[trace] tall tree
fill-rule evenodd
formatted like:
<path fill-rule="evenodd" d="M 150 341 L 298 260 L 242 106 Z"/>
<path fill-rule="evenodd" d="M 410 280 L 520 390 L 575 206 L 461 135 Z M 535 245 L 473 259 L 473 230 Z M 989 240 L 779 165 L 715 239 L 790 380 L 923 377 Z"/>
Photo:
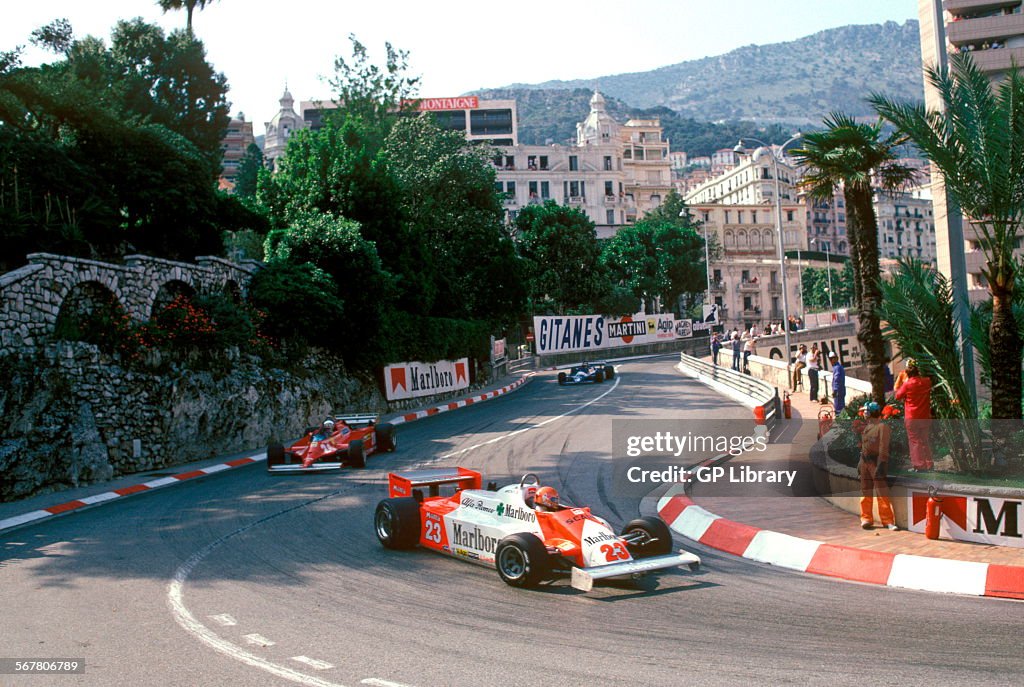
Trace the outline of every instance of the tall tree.
<path fill-rule="evenodd" d="M 1022 342 L 1013 311 L 1018 267 L 1013 254 L 1024 224 L 1024 74 L 1014 67 L 994 91 L 988 76 L 976 67 L 968 52 L 950 56 L 952 70 L 927 69 L 927 77 L 939 92 L 944 104 L 943 111 L 927 110 L 923 104 L 899 103 L 878 94 L 870 99 L 876 110 L 907 136 L 941 172 L 947 192 L 972 223 L 987 262 L 983 272 L 993 303 L 989 339 L 989 354 L 1010 372 L 992 376 L 992 410 L 994 418 L 1021 419 L 1022 377 Z"/>
<path fill-rule="evenodd" d="M 243 199 L 255 198 L 260 170 L 265 169 L 265 164 L 263 154 L 259 146 L 254 143 L 250 143 L 240 160 L 236 180 L 235 195 Z"/>
<path fill-rule="evenodd" d="M 792 152 L 798 163 L 809 167 L 805 181 L 812 197 L 823 200 L 831 199 L 837 186 L 842 186 L 847 209 L 847 225 L 851 254 L 857 275 L 859 323 L 858 337 L 870 375 L 873 400 L 884 403 L 886 381 L 885 366 L 887 360 L 878 311 L 881 304 L 880 275 L 877 219 L 873 205 L 873 181 L 886 190 L 896 190 L 913 178 L 913 170 L 897 163 L 896 147 L 903 141 L 895 134 L 883 135 L 881 119 L 873 124 L 859 123 L 850 116 L 837 112 L 824 119 L 824 131 L 805 134 L 803 147 Z"/>
<path fill-rule="evenodd" d="M 595 302 L 605 297 L 609 289 L 609 280 L 601 260 L 601 252 L 593 222 L 582 212 L 575 208 L 560 206 L 550 200 L 541 205 L 531 205 L 522 209 L 516 217 L 514 226 L 520 255 L 526 262 L 527 283 L 533 312 L 540 314 L 546 312 L 561 314 L 579 310 L 592 311 Z"/>
<path fill-rule="evenodd" d="M 202 10 L 215 0 L 157 0 L 157 3 L 165 13 L 171 10 L 176 10 L 185 9 L 187 13 L 186 31 L 191 35 L 193 24 L 193 13 L 196 8 Z"/>

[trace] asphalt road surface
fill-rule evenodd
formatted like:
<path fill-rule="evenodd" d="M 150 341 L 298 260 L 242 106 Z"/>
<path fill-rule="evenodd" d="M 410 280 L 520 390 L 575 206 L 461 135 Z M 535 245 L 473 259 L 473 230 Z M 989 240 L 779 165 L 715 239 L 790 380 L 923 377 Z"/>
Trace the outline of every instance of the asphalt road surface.
<path fill-rule="evenodd" d="M 701 572 L 670 572 L 635 582 L 602 584 L 586 594 L 560 582 L 529 591 L 508 588 L 493 571 L 421 550 L 395 552 L 382 549 L 372 531 L 372 510 L 385 493 L 388 469 L 460 464 L 505 484 L 533 471 L 574 503 L 590 505 L 616 527 L 638 515 L 640 499 L 620 494 L 612 477 L 612 419 L 749 418 L 750 413 L 675 372 L 668 357 L 625 362 L 612 383 L 560 388 L 548 372 L 508 396 L 400 427 L 399 452 L 371 459 L 367 470 L 303 476 L 268 476 L 262 463 L 146 494 L 0 535 L 0 658 L 84 658 L 86 673 L 73 675 L 0 675 L 0 685 L 329 685 L 399 687 L 542 685 L 742 685 L 763 684 L 1020 685 L 1024 669 L 1021 635 L 1024 606 L 1014 602 L 903 591 L 813 577 L 761 566 L 677 540 L 703 557 Z"/>

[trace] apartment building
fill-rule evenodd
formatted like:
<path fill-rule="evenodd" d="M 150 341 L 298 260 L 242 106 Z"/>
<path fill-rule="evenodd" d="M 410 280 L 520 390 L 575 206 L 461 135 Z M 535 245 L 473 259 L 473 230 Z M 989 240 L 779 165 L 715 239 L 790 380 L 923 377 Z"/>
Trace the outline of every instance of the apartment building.
<path fill-rule="evenodd" d="M 920 23 L 922 60 L 926 66 L 942 66 L 947 64 L 948 55 L 958 52 L 970 52 L 974 62 L 995 81 L 1002 79 L 1013 63 L 1024 66 L 1024 1 L 1016 0 L 917 0 Z M 968 295 L 973 302 L 987 298 L 987 286 L 982 274 L 984 254 L 978 247 L 978 238 L 968 221 L 963 222 L 964 241 L 951 245 L 945 190 L 938 171 L 932 173 L 932 190 L 934 213 L 936 260 L 940 272 L 950 275 L 955 255 L 964 253 L 968 278 Z M 939 108 L 942 101 L 937 91 L 924 79 L 925 104 L 930 108 Z"/>
<path fill-rule="evenodd" d="M 738 163 L 690 191 L 685 197 L 686 202 L 692 205 L 714 203 L 733 205 L 751 205 L 768 202 L 773 204 L 775 189 L 774 178 L 773 151 L 762 147 L 752 151 L 736 152 L 728 149 Z M 780 195 L 783 201 L 793 201 L 795 197 L 795 187 L 799 178 L 794 165 L 784 159 L 778 162 Z M 726 153 L 720 150 L 712 159 L 719 158 Z M 714 161 L 712 167 L 713 175 L 716 168 Z"/>
<path fill-rule="evenodd" d="M 238 117 L 230 120 L 224 137 L 221 144 L 223 154 L 221 175 L 225 188 L 233 189 L 237 176 L 240 162 L 250 144 L 254 143 L 253 126 L 251 122 L 246 121 L 244 114 L 240 113 Z"/>
<path fill-rule="evenodd" d="M 934 214 L 930 187 L 918 187 L 901 192 L 876 192 L 874 198 L 874 206 L 879 228 L 879 250 L 881 258 L 912 258 L 933 264 L 936 259 Z"/>
<path fill-rule="evenodd" d="M 775 205 L 726 205 L 713 203 L 692 205 L 691 211 L 711 240 L 721 247 L 721 257 L 712 260 L 709 269 L 712 302 L 717 303 L 726 329 L 759 326 L 784 320 L 781 272 L 776 232 Z M 806 217 L 803 205 L 793 202 L 782 203 L 782 230 L 783 247 L 786 252 L 808 251 Z M 800 267 L 798 261 L 786 260 L 787 293 L 790 314 L 798 315 Z"/>
<path fill-rule="evenodd" d="M 551 200 L 578 208 L 594 221 L 599 239 L 612 236 L 620 226 L 634 222 L 646 212 L 658 206 L 672 188 L 668 141 L 664 137 L 659 121 L 655 119 L 629 120 L 622 125 L 607 113 L 603 96 L 596 92 L 590 100 L 590 111 L 585 119 L 577 124 L 576 139 L 572 145 L 516 145 L 500 147 L 495 163 L 497 171 L 496 189 L 503 194 L 505 207 L 510 221 L 523 206 Z"/>

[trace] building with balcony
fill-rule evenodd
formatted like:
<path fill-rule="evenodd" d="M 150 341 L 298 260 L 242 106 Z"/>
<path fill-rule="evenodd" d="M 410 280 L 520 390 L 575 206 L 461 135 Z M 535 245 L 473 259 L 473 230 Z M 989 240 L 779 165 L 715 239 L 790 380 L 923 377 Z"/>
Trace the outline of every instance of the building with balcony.
<path fill-rule="evenodd" d="M 874 206 L 879 228 L 879 252 L 881 258 L 912 258 L 933 264 L 936 258 L 935 245 L 935 229 L 930 187 L 917 187 L 904 192 L 876 192 L 874 198 Z"/>
<path fill-rule="evenodd" d="M 658 206 L 672 188 L 669 147 L 658 120 L 630 120 L 622 125 L 607 113 L 603 96 L 596 92 L 590 102 L 591 109 L 586 118 L 577 124 L 576 139 L 572 145 L 514 145 L 500 148 L 494 162 L 497 171 L 496 190 L 503 195 L 506 210 L 510 221 L 523 206 L 549 200 L 579 208 L 595 223 L 598 238 L 612 237 L 620 226 L 634 222 L 646 212 Z"/>
<path fill-rule="evenodd" d="M 685 197 L 686 202 L 691 205 L 714 203 L 730 205 L 751 205 L 774 201 L 774 168 L 771 157 L 772 152 L 765 148 L 758 148 L 752 151 L 734 154 L 738 160 L 738 164 L 689 191 Z M 783 159 L 778 163 L 780 191 L 783 202 L 793 201 L 796 197 L 794 188 L 798 179 L 795 166 Z M 716 170 L 713 164 L 712 173 Z"/>
<path fill-rule="evenodd" d="M 691 206 L 691 211 L 711 240 L 721 248 L 721 255 L 710 263 L 711 301 L 719 305 L 727 329 L 766 325 L 783 320 L 782 283 L 773 204 L 739 205 L 704 204 Z M 783 248 L 788 252 L 808 250 L 806 214 L 802 205 L 788 201 L 782 205 Z M 786 259 L 786 276 L 790 314 L 798 315 L 800 269 L 796 260 Z"/>
<path fill-rule="evenodd" d="M 253 126 L 251 122 L 246 121 L 244 114 L 240 113 L 238 117 L 230 120 L 221 145 L 223 151 L 221 176 L 226 188 L 233 189 L 237 176 L 240 162 L 250 144 L 254 143 Z"/>
<path fill-rule="evenodd" d="M 918 11 L 920 22 L 922 61 L 925 66 L 941 66 L 947 64 L 948 55 L 960 52 L 969 52 L 975 64 L 996 81 L 1002 80 L 1013 63 L 1024 66 L 1024 2 L 1020 0 L 918 0 Z M 948 204 L 940 172 L 932 170 L 932 195 L 936 259 L 939 272 L 951 275 L 954 255 L 961 252 L 965 255 L 968 278 L 968 292 L 971 302 L 988 298 L 986 283 L 982 275 L 984 252 L 977 248 L 979 239 L 967 217 L 963 222 L 964 242 L 955 244 L 950 243 L 947 215 Z M 931 110 L 941 106 L 940 93 L 924 78 L 925 103 Z"/>

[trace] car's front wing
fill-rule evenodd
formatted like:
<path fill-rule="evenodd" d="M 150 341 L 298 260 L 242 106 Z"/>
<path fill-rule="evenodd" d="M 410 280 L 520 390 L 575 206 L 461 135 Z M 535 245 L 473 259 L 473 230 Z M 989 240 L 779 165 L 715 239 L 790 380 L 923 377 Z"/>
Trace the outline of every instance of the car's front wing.
<path fill-rule="evenodd" d="M 268 467 L 268 472 L 315 472 L 341 469 L 345 463 L 337 461 L 318 461 L 307 467 L 303 467 L 302 463 L 298 462 L 289 464 L 280 464 Z"/>
<path fill-rule="evenodd" d="M 571 586 L 582 591 L 591 591 L 594 580 L 607 578 L 639 574 L 672 567 L 687 566 L 692 570 L 696 570 L 700 563 L 700 557 L 681 550 L 678 554 L 671 554 L 588 568 L 573 567 L 571 575 Z"/>

